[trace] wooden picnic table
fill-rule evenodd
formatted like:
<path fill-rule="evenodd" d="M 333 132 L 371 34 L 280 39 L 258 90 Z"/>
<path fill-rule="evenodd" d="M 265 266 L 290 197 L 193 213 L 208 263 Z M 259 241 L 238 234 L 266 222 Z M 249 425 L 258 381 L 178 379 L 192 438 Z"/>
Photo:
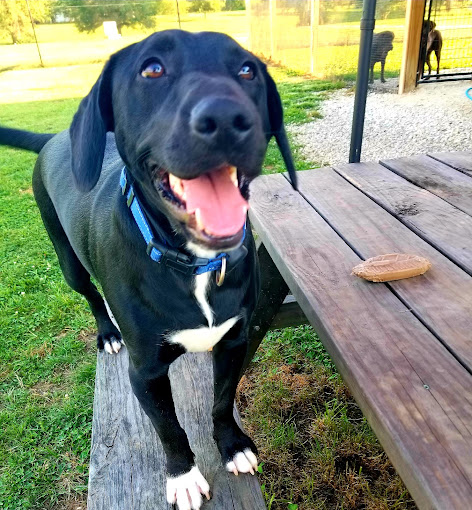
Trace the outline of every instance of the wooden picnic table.
<path fill-rule="evenodd" d="M 252 183 L 251 221 L 263 244 L 262 256 L 272 262 L 263 267 L 263 297 L 265 309 L 277 310 L 287 291 L 285 282 L 322 341 L 420 509 L 464 510 L 472 508 L 472 152 L 424 155 L 383 161 L 379 163 L 342 164 L 299 173 L 299 192 L 293 191 L 286 177 L 280 174 L 263 176 Z M 352 268 L 366 258 L 393 252 L 416 254 L 430 259 L 433 267 L 423 276 L 387 283 L 371 283 L 351 275 Z M 255 328 L 263 333 L 266 329 L 262 318 Z"/>

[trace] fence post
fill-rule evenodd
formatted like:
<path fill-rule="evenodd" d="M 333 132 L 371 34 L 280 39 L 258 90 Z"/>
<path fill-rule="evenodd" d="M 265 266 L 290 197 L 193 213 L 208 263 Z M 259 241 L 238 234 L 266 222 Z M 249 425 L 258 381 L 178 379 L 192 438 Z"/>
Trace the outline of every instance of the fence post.
<path fill-rule="evenodd" d="M 361 33 L 359 52 L 354 109 L 351 138 L 349 161 L 351 163 L 359 162 L 361 153 L 365 113 L 366 102 L 368 87 L 369 71 L 373 33 L 375 25 L 375 18 L 376 0 L 363 0 L 363 13 L 360 25 Z"/>
<path fill-rule="evenodd" d="M 421 35 L 423 21 L 426 3 L 426 0 L 408 0 L 406 8 L 406 18 L 404 40 L 402 60 L 399 84 L 399 94 L 405 93 L 413 90 L 416 86 L 416 80 L 420 47 Z"/>
<path fill-rule="evenodd" d="M 273 61 L 275 61 L 275 48 L 276 46 L 274 30 L 276 29 L 276 0 L 269 0 L 269 5 L 270 27 L 270 56 Z"/>
<path fill-rule="evenodd" d="M 320 19 L 320 0 L 310 0 L 310 27 L 311 31 L 310 48 L 310 70 L 311 74 L 315 74 L 317 67 L 317 59 L 316 59 L 318 47 L 318 39 Z"/>

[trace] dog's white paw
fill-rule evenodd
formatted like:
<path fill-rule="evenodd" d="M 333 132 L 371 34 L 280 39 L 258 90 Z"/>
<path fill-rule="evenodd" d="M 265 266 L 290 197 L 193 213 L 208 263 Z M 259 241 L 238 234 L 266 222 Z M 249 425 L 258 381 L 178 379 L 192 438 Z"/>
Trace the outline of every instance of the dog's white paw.
<path fill-rule="evenodd" d="M 177 505 L 178 510 L 199 510 L 201 506 L 202 502 L 201 494 L 204 494 L 209 501 L 210 497 L 210 489 L 209 485 L 196 465 L 190 471 L 177 477 L 171 477 L 167 478 L 167 499 L 168 503 Z"/>
<path fill-rule="evenodd" d="M 237 476 L 239 472 L 244 473 L 250 473 L 254 475 L 258 465 L 257 458 L 255 454 L 248 447 L 242 452 L 237 452 L 234 456 L 232 460 L 226 464 L 227 471 L 232 472 Z"/>
<path fill-rule="evenodd" d="M 123 344 L 123 341 L 114 337 L 109 338 L 111 339 L 105 339 L 103 343 L 105 351 L 110 354 L 115 354 L 119 352 L 120 351 Z"/>

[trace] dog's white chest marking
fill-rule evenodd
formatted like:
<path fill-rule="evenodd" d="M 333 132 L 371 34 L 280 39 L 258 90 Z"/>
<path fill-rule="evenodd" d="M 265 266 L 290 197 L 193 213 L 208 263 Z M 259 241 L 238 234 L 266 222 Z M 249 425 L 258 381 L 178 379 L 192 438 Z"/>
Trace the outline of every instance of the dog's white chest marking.
<path fill-rule="evenodd" d="M 210 329 L 213 325 L 213 311 L 210 306 L 208 302 L 207 295 L 210 279 L 212 272 L 206 272 L 195 277 L 195 283 L 194 294 L 201 309 L 207 320 Z"/>
<path fill-rule="evenodd" d="M 207 299 L 207 294 L 211 276 L 214 272 L 207 272 L 195 277 L 194 295 L 207 321 L 208 325 L 193 329 L 188 329 L 172 332 L 166 339 L 172 343 L 177 343 L 181 345 L 189 352 L 203 352 L 209 350 L 220 341 L 223 337 L 236 323 L 239 318 L 238 316 L 229 319 L 217 326 L 214 325 L 214 316 L 213 311 Z M 211 253 L 200 253 L 196 254 L 202 257 L 204 256 L 210 258 L 216 256 Z"/>
<path fill-rule="evenodd" d="M 169 342 L 181 344 L 188 352 L 203 352 L 213 348 L 234 325 L 240 317 L 232 317 L 220 325 L 209 327 L 204 326 L 194 329 L 188 329 L 175 332 L 170 334 L 167 338 Z"/>

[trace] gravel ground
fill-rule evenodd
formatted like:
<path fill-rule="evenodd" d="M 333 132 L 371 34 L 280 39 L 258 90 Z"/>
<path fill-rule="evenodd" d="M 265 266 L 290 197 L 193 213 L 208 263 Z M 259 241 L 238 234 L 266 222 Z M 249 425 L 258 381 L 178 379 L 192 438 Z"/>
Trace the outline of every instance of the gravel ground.
<path fill-rule="evenodd" d="M 465 96 L 465 90 L 472 85 L 470 81 L 463 81 L 421 85 L 412 93 L 401 95 L 397 94 L 398 79 L 392 79 L 383 84 L 376 80 L 368 94 L 361 161 L 376 161 L 387 158 L 393 158 L 429 152 L 472 150 L 472 101 Z M 307 124 L 289 127 L 289 131 L 295 136 L 295 142 L 302 147 L 301 152 L 308 160 L 324 165 L 348 161 L 354 98 L 353 90 L 343 89 L 332 94 L 322 105 L 323 118 Z"/>

